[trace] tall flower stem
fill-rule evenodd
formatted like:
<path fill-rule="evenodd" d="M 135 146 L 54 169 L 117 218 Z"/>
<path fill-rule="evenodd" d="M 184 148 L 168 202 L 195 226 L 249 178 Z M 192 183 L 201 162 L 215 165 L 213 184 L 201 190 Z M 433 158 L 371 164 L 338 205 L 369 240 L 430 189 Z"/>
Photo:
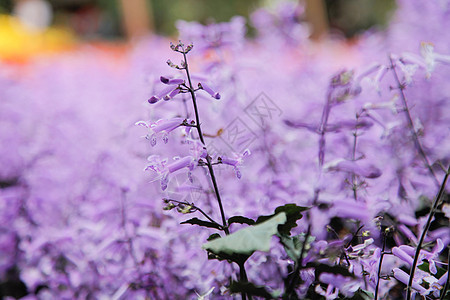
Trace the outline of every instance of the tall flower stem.
<path fill-rule="evenodd" d="M 201 127 L 199 114 L 198 110 L 196 97 L 192 83 L 189 71 L 186 53 L 182 52 L 184 59 L 185 65 L 184 70 L 186 71 L 186 75 L 188 80 L 189 88 L 189 92 L 190 92 L 193 104 L 196 122 L 195 126 L 197 130 L 200 140 L 205 148 L 206 146 L 204 138 Z M 226 220 L 222 202 L 219 191 L 215 175 L 212 164 L 211 157 L 207 153 L 206 160 L 206 164 L 211 177 L 211 179 L 216 197 L 219 207 L 224 230 L 227 235 L 229 234 L 229 231 Z"/>
<path fill-rule="evenodd" d="M 403 103 L 406 114 L 407 119 L 412 135 L 413 135 L 414 143 L 427 168 L 432 176 L 435 182 L 436 186 L 439 186 L 439 182 L 435 173 L 431 166 L 423 148 L 422 144 L 421 144 L 414 126 L 409 108 L 407 103 L 407 99 L 404 91 L 405 87 L 400 81 L 396 70 L 395 65 L 391 56 L 389 56 L 392 71 L 397 84 L 400 91 L 400 95 Z"/>
<path fill-rule="evenodd" d="M 377 273 L 377 280 L 375 289 L 374 300 L 378 300 L 378 293 L 381 276 L 381 272 L 383 259 L 385 254 L 386 242 L 386 234 L 387 233 L 383 232 L 383 243 L 381 252 L 380 257 Z"/>
<path fill-rule="evenodd" d="M 191 95 L 195 116 L 196 125 L 195 126 L 197 130 L 200 140 L 205 148 L 206 150 L 206 145 L 202 131 L 196 97 L 189 71 L 186 53 L 184 51 L 182 52 L 184 59 L 184 68 L 188 81 L 189 92 Z M 221 217 L 223 225 L 223 229 L 226 235 L 230 234 L 227 224 L 224 210 L 222 202 L 220 195 L 218 186 L 213 167 L 211 158 L 207 152 L 206 159 L 206 164 L 210 175 L 214 190 L 215 195 L 219 206 Z M 248 282 L 248 280 L 245 268 L 244 263 L 239 264 L 240 276 L 240 280 L 243 282 Z M 246 300 L 248 295 L 244 292 L 242 292 L 242 299 Z M 248 299 L 253 299 L 250 295 Z"/>
<path fill-rule="evenodd" d="M 331 89 L 330 87 L 327 93 L 327 101 L 325 105 L 323 110 L 319 129 L 318 130 L 320 134 L 319 143 L 319 152 L 318 156 L 319 162 L 319 167 L 322 167 L 324 163 L 325 153 L 325 145 L 326 141 L 325 140 L 326 128 L 331 108 Z"/>
<path fill-rule="evenodd" d="M 407 288 L 407 300 L 411 300 L 411 289 L 415 272 L 416 267 L 418 262 L 419 255 L 422 248 L 423 242 L 428 231 L 437 209 L 441 201 L 440 201 L 445 192 L 445 188 L 450 172 L 450 166 L 446 173 L 435 200 L 429 214 L 428 219 L 423 231 L 416 249 L 413 263 L 411 267 L 410 276 Z"/>

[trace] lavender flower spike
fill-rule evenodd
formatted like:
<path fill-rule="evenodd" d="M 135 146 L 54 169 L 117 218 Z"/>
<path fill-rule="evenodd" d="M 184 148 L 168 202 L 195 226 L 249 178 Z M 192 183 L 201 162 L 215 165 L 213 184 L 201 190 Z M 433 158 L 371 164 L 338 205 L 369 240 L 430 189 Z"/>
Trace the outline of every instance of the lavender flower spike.
<path fill-rule="evenodd" d="M 217 92 L 216 92 L 207 85 L 204 83 L 199 83 L 198 86 L 199 88 L 204 90 L 214 98 L 216 99 L 220 99 L 221 97 L 219 93 Z"/>
<path fill-rule="evenodd" d="M 182 79 L 178 78 L 173 79 L 163 76 L 161 76 L 160 79 L 161 82 L 168 85 L 178 85 L 183 84 L 186 82 Z"/>

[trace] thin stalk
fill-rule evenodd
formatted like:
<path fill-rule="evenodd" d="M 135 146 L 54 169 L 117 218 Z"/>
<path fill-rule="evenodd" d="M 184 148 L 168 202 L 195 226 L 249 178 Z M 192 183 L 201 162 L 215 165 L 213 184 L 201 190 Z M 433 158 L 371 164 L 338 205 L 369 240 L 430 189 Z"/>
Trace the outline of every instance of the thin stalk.
<path fill-rule="evenodd" d="M 201 127 L 199 114 L 197 104 L 195 92 L 192 83 L 188 67 L 187 57 L 185 51 L 182 52 L 184 59 L 185 65 L 184 69 L 186 72 L 187 80 L 188 78 L 189 90 L 191 96 L 194 109 L 196 123 L 196 127 L 200 140 L 206 149 L 206 144 L 204 138 Z M 207 152 L 206 159 L 206 163 L 211 179 L 216 197 L 219 207 L 222 221 L 223 225 L 223 229 L 226 235 L 230 234 L 227 224 L 224 210 L 218 187 L 217 181 L 215 175 L 211 158 Z M 240 280 L 243 282 L 248 282 L 248 280 L 245 268 L 244 263 L 239 264 L 240 274 Z M 247 300 L 247 295 L 244 291 L 241 294 L 243 300 Z M 249 300 L 253 297 L 249 296 Z"/>
<path fill-rule="evenodd" d="M 352 161 L 356 161 L 356 154 L 357 142 L 358 132 L 358 128 L 359 127 L 355 126 L 355 130 L 353 133 L 353 138 L 352 157 Z M 358 186 L 357 181 L 357 177 L 355 173 L 352 173 L 352 186 L 353 194 L 355 202 L 357 202 L 358 196 L 357 192 Z M 357 125 L 360 117 L 360 115 L 358 112 L 356 115 L 356 123 Z"/>
<path fill-rule="evenodd" d="M 300 272 L 303 266 L 303 256 L 306 250 L 306 247 L 308 239 L 311 234 L 311 226 L 309 223 L 308 227 L 307 232 L 304 237 L 304 241 L 302 247 L 293 276 L 291 282 L 290 282 L 288 287 L 286 290 L 285 296 L 288 297 L 285 299 L 290 299 L 291 296 L 294 291 L 299 279 L 300 279 Z"/>
<path fill-rule="evenodd" d="M 386 241 L 386 237 L 384 232 L 383 235 L 383 242 L 382 249 L 380 257 L 379 266 L 378 264 L 377 278 L 376 287 L 375 289 L 374 300 L 378 300 L 378 295 L 379 285 L 380 281 L 382 264 L 385 253 Z"/>
<path fill-rule="evenodd" d="M 203 135 L 201 127 L 199 115 L 196 98 L 189 71 L 187 59 L 186 54 L 182 52 L 184 58 L 186 75 L 188 80 L 189 88 L 189 92 L 190 92 L 193 104 L 196 122 L 196 128 L 198 132 L 200 140 L 204 146 L 206 146 Z M 224 230 L 227 235 L 229 234 L 229 230 L 226 221 L 225 214 L 216 179 L 211 161 L 211 157 L 207 153 L 206 159 L 207 167 L 209 171 L 213 185 L 215 194 L 218 202 L 219 207 Z"/>
<path fill-rule="evenodd" d="M 411 289 L 415 272 L 416 267 L 418 262 L 419 254 L 422 248 L 423 242 L 428 231 L 437 209 L 441 201 L 440 201 L 445 191 L 445 187 L 450 173 L 450 166 L 446 173 L 438 193 L 431 209 L 428 219 L 417 246 L 414 258 L 413 264 L 411 267 L 410 276 L 407 288 L 407 300 L 411 300 Z"/>
<path fill-rule="evenodd" d="M 178 204 L 193 206 L 192 207 L 192 208 L 199 212 L 204 216 L 211 222 L 215 224 L 216 224 L 222 228 L 222 225 L 221 225 L 214 220 L 200 208 L 196 206 L 192 203 L 185 202 L 172 199 L 164 199 L 171 202 L 179 203 Z"/>
<path fill-rule="evenodd" d="M 396 70 L 395 65 L 391 56 L 389 56 L 391 67 L 393 71 L 394 77 L 400 91 L 400 95 L 403 102 L 409 127 L 413 136 L 414 142 L 417 149 L 424 162 L 426 167 L 429 171 L 433 178 L 435 182 L 436 186 L 439 186 L 439 181 L 434 171 L 431 166 L 423 148 L 422 144 L 421 144 L 413 123 L 410 111 L 407 103 L 407 99 L 404 91 L 405 87 L 400 81 Z"/>
<path fill-rule="evenodd" d="M 240 281 L 245 282 L 245 283 L 248 282 L 248 279 L 244 265 L 245 262 L 239 264 L 240 277 Z M 248 299 L 251 300 L 252 300 L 252 296 L 250 295 L 247 295 L 245 292 L 242 292 L 241 297 L 242 295 L 242 300 L 246 300 L 248 296 Z"/>
<path fill-rule="evenodd" d="M 318 130 L 320 134 L 319 143 L 319 152 L 318 156 L 319 160 L 319 167 L 322 167 L 324 163 L 325 153 L 325 143 L 326 145 L 325 137 L 326 129 L 330 112 L 331 108 L 331 88 L 329 88 L 327 95 L 327 101 L 323 110 L 319 130 Z"/>
<path fill-rule="evenodd" d="M 443 289 L 442 289 L 441 293 L 440 300 L 444 300 L 446 294 L 449 287 L 450 281 L 450 276 L 447 276 L 447 279 Z M 450 250 L 448 253 L 447 261 L 448 263 L 447 268 L 447 272 L 449 272 L 450 270 Z"/>

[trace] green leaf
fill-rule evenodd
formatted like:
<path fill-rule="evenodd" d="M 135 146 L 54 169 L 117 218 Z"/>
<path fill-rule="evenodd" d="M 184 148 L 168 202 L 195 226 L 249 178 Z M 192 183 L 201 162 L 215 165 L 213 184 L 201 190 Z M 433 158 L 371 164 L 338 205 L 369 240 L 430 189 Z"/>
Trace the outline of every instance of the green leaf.
<path fill-rule="evenodd" d="M 291 229 L 297 226 L 296 222 L 302 218 L 301 212 L 310 209 L 307 207 L 297 206 L 296 204 L 287 204 L 283 206 L 277 207 L 273 215 L 265 216 L 261 216 L 257 218 L 256 224 L 263 222 L 277 214 L 283 212 L 286 214 L 287 220 L 285 224 L 279 226 L 278 230 L 281 235 L 286 235 L 286 236 L 290 235 Z"/>
<path fill-rule="evenodd" d="M 221 238 L 220 234 L 216 233 L 212 234 L 207 238 L 207 241 L 211 241 L 218 238 Z"/>
<path fill-rule="evenodd" d="M 223 229 L 222 228 L 219 224 L 207 221 L 201 220 L 197 218 L 192 218 L 190 219 L 182 222 L 179 224 L 187 224 L 196 225 L 204 227 L 214 228 L 219 230 Z"/>
<path fill-rule="evenodd" d="M 286 213 L 282 212 L 266 221 L 254 226 L 247 227 L 227 236 L 213 240 L 203 245 L 202 248 L 212 252 L 216 254 L 223 253 L 231 255 L 234 254 L 241 254 L 250 255 L 255 251 L 263 251 L 268 252 L 270 249 L 271 237 L 278 232 L 278 225 L 286 223 Z"/>
<path fill-rule="evenodd" d="M 254 225 L 255 223 L 255 221 L 249 218 L 248 218 L 241 216 L 233 216 L 228 219 L 228 223 L 229 225 L 233 223 L 246 224 L 250 225 Z"/>
<path fill-rule="evenodd" d="M 418 270 L 419 269 L 425 272 L 430 273 L 429 268 L 430 268 L 429 263 L 427 260 L 424 260 L 421 265 L 418 266 Z M 447 269 L 436 266 L 437 270 L 437 272 L 434 276 L 437 278 L 439 278 L 445 274 L 446 270 Z"/>
<path fill-rule="evenodd" d="M 298 261 L 300 257 L 301 252 L 304 246 L 303 246 L 305 238 L 305 234 L 304 233 L 294 236 L 288 236 L 280 235 L 279 237 L 281 242 L 284 247 L 286 252 L 291 259 L 295 261 Z M 305 249 L 302 257 L 306 257 L 308 253 L 308 251 L 311 247 L 311 243 L 316 239 L 312 236 L 308 236 L 306 243 Z"/>
<path fill-rule="evenodd" d="M 361 289 L 359 290 L 361 293 L 360 292 L 361 296 L 364 300 L 369 300 L 374 299 L 374 294 L 371 292 Z"/>
<path fill-rule="evenodd" d="M 244 292 L 248 295 L 262 297 L 266 299 L 274 299 L 274 297 L 271 293 L 266 290 L 264 286 L 257 286 L 250 282 L 247 282 L 233 281 L 230 286 L 229 289 L 231 293 L 240 293 Z"/>

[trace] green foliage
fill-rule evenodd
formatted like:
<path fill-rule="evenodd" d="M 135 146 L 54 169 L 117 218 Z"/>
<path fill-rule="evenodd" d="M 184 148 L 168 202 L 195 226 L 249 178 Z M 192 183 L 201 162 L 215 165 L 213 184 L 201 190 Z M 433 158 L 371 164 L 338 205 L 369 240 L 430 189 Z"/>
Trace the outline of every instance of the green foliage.
<path fill-rule="evenodd" d="M 310 208 L 306 207 L 302 207 L 295 204 L 287 204 L 276 208 L 274 214 L 267 216 L 261 216 L 257 218 L 256 225 L 267 220 L 280 213 L 285 212 L 287 219 L 286 223 L 280 225 L 278 229 L 280 234 L 286 236 L 290 235 L 291 229 L 297 226 L 296 222 L 302 218 L 302 212 Z"/>
<path fill-rule="evenodd" d="M 215 233 L 211 235 L 207 238 L 207 241 L 211 241 L 218 238 L 221 238 L 220 234 L 216 233 Z"/>
<path fill-rule="evenodd" d="M 239 230 L 234 233 L 222 238 L 210 241 L 201 247 L 215 254 L 219 254 L 222 253 L 230 255 L 237 254 L 250 255 L 256 251 L 261 251 L 268 252 L 270 248 L 271 239 L 273 235 L 278 233 L 278 225 L 283 224 L 288 220 L 285 212 L 282 212 L 261 223 Z"/>
<path fill-rule="evenodd" d="M 298 261 L 300 257 L 302 249 L 303 249 L 305 240 L 305 234 L 300 234 L 296 236 L 286 236 L 282 235 L 280 236 L 280 240 L 286 252 L 290 258 L 294 261 Z M 307 254 L 307 250 L 310 248 L 310 244 L 315 240 L 315 237 L 309 236 L 308 237 L 306 243 L 304 252 L 303 256 L 304 258 Z"/>
<path fill-rule="evenodd" d="M 441 278 L 445 273 L 447 270 L 444 268 L 436 266 L 437 272 L 437 273 L 433 275 L 437 278 Z M 429 267 L 429 263 L 426 261 L 425 261 L 420 265 L 418 266 L 418 270 L 419 269 L 425 272 L 429 273 L 430 271 Z"/>
<path fill-rule="evenodd" d="M 186 224 L 197 225 L 199 226 L 212 228 L 216 229 L 221 230 L 222 227 L 219 224 L 207 221 L 201 220 L 197 218 L 192 218 L 190 219 L 182 222 L 179 224 Z"/>
<path fill-rule="evenodd" d="M 250 225 L 254 225 L 255 223 L 255 221 L 249 218 L 248 218 L 241 216 L 233 216 L 228 219 L 228 223 L 229 225 L 233 223 L 245 224 Z"/>

